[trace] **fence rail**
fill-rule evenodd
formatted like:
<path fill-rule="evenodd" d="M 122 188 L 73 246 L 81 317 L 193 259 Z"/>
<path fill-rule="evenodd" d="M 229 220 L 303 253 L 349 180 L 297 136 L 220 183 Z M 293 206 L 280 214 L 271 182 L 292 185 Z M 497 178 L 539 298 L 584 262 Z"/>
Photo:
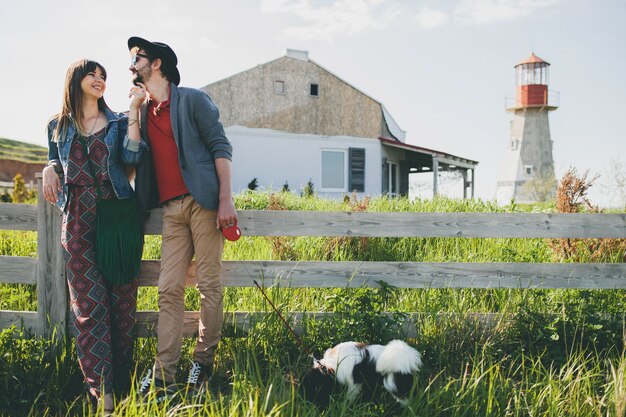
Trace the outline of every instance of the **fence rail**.
<path fill-rule="evenodd" d="M 316 287 L 378 286 L 380 280 L 401 288 L 517 288 L 524 289 L 549 288 L 626 289 L 626 263 L 477 263 L 455 262 L 445 263 L 423 262 L 306 262 L 248 261 L 223 261 L 223 280 L 226 287 L 249 287 L 254 285 L 252 279 L 264 280 L 264 284 L 295 288 Z M 626 214 L 460 213 L 397 213 L 285 211 L 263 211 L 247 210 L 238 212 L 238 224 L 245 236 L 308 236 L 492 238 L 626 238 Z M 14 256 L 0 256 L 0 283 L 37 284 L 38 312 L 0 311 L 0 329 L 19 323 L 36 334 L 51 335 L 55 330 L 59 336 L 67 329 L 68 302 L 60 235 L 61 214 L 55 207 L 40 198 L 37 206 L 22 204 L 0 204 L 0 229 L 37 231 L 37 258 Z M 139 282 L 140 286 L 156 286 L 161 261 L 142 261 Z M 226 315 L 226 325 L 244 329 L 265 313 L 235 312 Z M 157 312 L 138 312 L 139 335 L 152 335 L 157 318 Z M 145 227 L 148 234 L 161 234 L 161 210 L 155 210 Z M 197 312 L 186 312 L 185 335 L 191 335 L 197 330 Z M 187 278 L 188 285 L 195 284 L 195 266 L 191 265 Z"/>

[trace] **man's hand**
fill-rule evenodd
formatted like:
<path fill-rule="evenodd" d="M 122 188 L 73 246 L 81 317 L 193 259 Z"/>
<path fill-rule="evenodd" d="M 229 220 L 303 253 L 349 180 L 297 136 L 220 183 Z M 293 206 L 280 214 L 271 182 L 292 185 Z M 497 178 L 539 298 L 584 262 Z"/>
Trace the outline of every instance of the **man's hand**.
<path fill-rule="evenodd" d="M 223 230 L 232 225 L 237 221 L 237 215 L 235 209 L 231 191 L 231 160 L 224 158 L 217 158 L 215 161 L 216 170 L 220 185 L 219 203 L 216 222 L 216 227 Z"/>
<path fill-rule="evenodd" d="M 237 222 L 237 216 L 232 198 L 230 198 L 220 202 L 218 207 L 216 225 L 217 228 L 221 228 L 223 230 Z"/>
<path fill-rule="evenodd" d="M 145 100 L 147 95 L 146 93 L 146 89 L 145 84 L 139 83 L 131 88 L 129 92 L 129 98 L 131 99 L 130 106 L 130 111 L 138 111 L 140 107 Z"/>

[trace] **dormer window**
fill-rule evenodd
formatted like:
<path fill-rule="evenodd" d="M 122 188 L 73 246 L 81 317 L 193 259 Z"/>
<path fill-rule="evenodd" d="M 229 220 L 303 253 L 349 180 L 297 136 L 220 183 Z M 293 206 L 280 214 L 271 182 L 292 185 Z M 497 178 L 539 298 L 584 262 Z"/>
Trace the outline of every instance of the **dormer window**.
<path fill-rule="evenodd" d="M 285 88 L 285 82 L 281 80 L 275 80 L 274 85 L 274 93 L 279 94 L 284 94 L 286 93 Z"/>
<path fill-rule="evenodd" d="M 313 96 L 319 96 L 319 85 L 317 84 L 311 83 L 310 86 L 310 95 Z"/>

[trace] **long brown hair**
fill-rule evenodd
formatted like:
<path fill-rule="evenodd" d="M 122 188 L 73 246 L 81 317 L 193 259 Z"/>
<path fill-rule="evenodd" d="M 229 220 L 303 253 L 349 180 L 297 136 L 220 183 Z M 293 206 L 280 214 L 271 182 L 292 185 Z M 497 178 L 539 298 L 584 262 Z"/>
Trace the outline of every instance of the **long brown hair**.
<path fill-rule="evenodd" d="M 58 121 L 53 136 L 53 141 L 57 142 L 65 137 L 69 125 L 73 124 L 78 131 L 80 128 L 80 121 L 83 115 L 82 110 L 83 93 L 81 87 L 81 82 L 88 73 L 93 72 L 98 68 L 100 69 L 106 82 L 106 69 L 98 62 L 86 59 L 82 59 L 71 64 L 67 71 L 65 80 L 62 109 L 53 119 Z M 101 112 L 109 108 L 103 97 L 98 98 L 98 107 Z"/>

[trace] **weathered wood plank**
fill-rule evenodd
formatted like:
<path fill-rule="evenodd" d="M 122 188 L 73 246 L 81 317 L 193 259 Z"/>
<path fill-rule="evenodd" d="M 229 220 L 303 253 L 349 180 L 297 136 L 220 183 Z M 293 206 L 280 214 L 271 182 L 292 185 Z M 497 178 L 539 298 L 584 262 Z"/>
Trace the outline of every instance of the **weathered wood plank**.
<path fill-rule="evenodd" d="M 241 334 L 245 334 L 253 328 L 255 324 L 265 319 L 274 312 L 252 312 L 242 311 L 240 312 L 224 312 L 224 318 L 223 333 L 226 335 Z M 158 324 L 158 312 L 154 311 L 137 311 L 137 337 L 155 337 Z M 296 332 L 302 333 L 302 324 L 304 319 L 311 318 L 323 318 L 331 315 L 334 313 L 318 312 L 295 312 L 293 313 L 285 313 L 289 319 L 290 323 Z M 195 311 L 186 311 L 184 318 L 184 328 L 183 333 L 184 337 L 197 337 L 198 329 L 199 312 Z"/>
<path fill-rule="evenodd" d="M 0 203 L 0 229 L 9 230 L 27 230 L 32 231 L 37 230 L 37 206 L 29 204 L 15 203 Z"/>
<path fill-rule="evenodd" d="M 23 328 L 38 336 L 42 334 L 37 312 L 13 311 L 0 310 L 0 330 L 14 325 L 19 328 Z"/>
<path fill-rule="evenodd" d="M 241 312 L 224 312 L 224 319 L 223 334 L 227 335 L 240 334 L 245 334 L 253 328 L 255 324 L 265 319 L 274 312 L 249 312 L 243 311 Z M 154 311 L 137 311 L 137 337 L 155 337 L 158 324 L 158 312 Z M 310 318 L 320 318 L 331 315 L 334 313 L 316 312 L 306 313 L 298 312 L 286 314 L 291 324 L 296 332 L 302 333 L 302 325 L 303 319 Z M 193 311 L 186 311 L 184 318 L 184 328 L 183 333 L 184 337 L 197 337 L 198 329 L 199 312 Z"/>
<path fill-rule="evenodd" d="M 290 236 L 351 236 L 374 237 L 504 237 L 508 238 L 523 237 L 572 237 L 626 237 L 626 214 L 557 214 L 523 213 L 365 213 L 358 212 L 348 213 L 278 211 L 245 211 L 240 213 L 239 225 L 245 235 Z"/>
<path fill-rule="evenodd" d="M 36 276 L 37 260 L 36 258 L 17 256 L 0 256 L 0 283 L 29 284 L 37 284 Z"/>
<path fill-rule="evenodd" d="M 38 240 L 37 273 L 38 305 L 38 313 L 42 331 L 45 336 L 55 336 L 61 340 L 66 330 L 66 315 L 68 307 L 67 286 L 65 276 L 65 263 L 62 251 L 61 240 L 61 212 L 54 206 L 41 197 L 38 201 L 37 242 Z M 43 195 L 41 188 L 42 181 L 38 178 L 38 195 Z"/>
<path fill-rule="evenodd" d="M 254 287 L 253 280 L 262 281 L 267 285 L 278 284 L 295 288 L 312 287 L 358 287 L 362 286 L 377 287 L 376 281 L 381 280 L 401 288 L 517 288 L 521 289 L 544 288 L 615 289 L 626 289 L 626 263 L 596 263 L 592 264 L 574 263 L 447 263 L 397 262 L 304 262 L 282 261 L 224 261 L 222 275 L 225 287 Z M 159 261 L 143 261 L 140 276 L 140 285 L 149 286 L 158 285 Z M 188 273 L 187 285 L 195 285 L 195 268 L 193 264 Z"/>
<path fill-rule="evenodd" d="M 490 329 L 502 323 L 507 323 L 514 317 L 514 313 L 496 313 L 474 312 L 457 313 L 453 312 L 427 313 L 407 312 L 404 320 L 400 325 L 400 333 L 406 337 L 417 337 L 420 324 L 427 321 L 464 320 L 467 325 L 482 329 Z M 278 320 L 274 312 L 260 311 L 250 312 L 244 311 L 225 312 L 222 333 L 224 337 L 231 337 L 246 336 L 254 327 L 258 323 L 271 318 Z M 306 321 L 311 319 L 320 320 L 332 317 L 339 313 L 329 312 L 297 312 L 281 311 L 282 315 L 286 318 L 293 330 L 298 334 L 303 334 Z M 158 311 L 137 311 L 137 337 L 156 337 L 156 332 L 158 321 Z M 197 337 L 197 330 L 199 313 L 194 311 L 185 311 L 183 337 Z M 76 333 L 74 326 L 70 324 L 70 334 L 75 337 Z M 610 316 L 617 320 L 621 320 L 622 315 Z M 383 312 L 380 314 L 389 315 L 393 313 Z"/>
<path fill-rule="evenodd" d="M 626 214 L 558 213 L 404 213 L 392 212 L 379 213 L 347 212 L 335 212 L 246 210 L 238 211 L 239 225 L 244 235 L 251 236 L 343 236 L 366 237 L 455 237 L 544 238 L 548 237 L 559 238 L 626 238 Z M 0 204 L 0 229 L 15 230 L 37 230 L 36 221 L 37 207 L 27 204 Z M 146 225 L 147 234 L 160 234 L 162 230 L 161 222 L 162 209 L 155 209 Z"/>
<path fill-rule="evenodd" d="M 279 283 L 286 286 L 297 287 L 342 287 L 377 286 L 376 281 L 381 280 L 401 288 L 591 288 L 604 289 L 626 288 L 626 264 L 546 264 L 524 263 L 435 263 L 401 262 L 258 262 L 230 263 L 224 262 L 224 278 L 229 286 L 250 286 L 251 278 L 264 279 L 267 285 Z"/>
<path fill-rule="evenodd" d="M 439 313 L 434 315 L 421 313 L 407 313 L 406 317 L 400 328 L 400 332 L 406 337 L 417 337 L 417 323 L 426 320 L 441 320 L 453 316 L 463 319 L 482 327 L 493 327 L 501 320 L 505 320 L 509 318 L 500 313 Z M 276 314 L 272 312 L 251 312 L 242 311 L 238 312 L 225 312 L 224 317 L 223 336 L 238 336 L 245 335 L 254 328 L 256 324 Z M 293 330 L 298 334 L 303 334 L 306 321 L 313 319 L 319 320 L 331 317 L 337 313 L 330 312 L 286 312 L 281 312 L 288 321 Z M 158 320 L 158 312 L 152 311 L 138 311 L 137 316 L 137 337 L 155 337 Z M 197 337 L 199 313 L 194 311 L 185 311 L 183 333 L 184 337 Z M 389 315 L 392 313 L 380 313 Z"/>
<path fill-rule="evenodd" d="M 244 236 L 342 236 L 365 237 L 459 237 L 492 238 L 626 238 L 626 214 L 560 213 L 451 213 L 367 212 L 337 212 L 246 210 L 238 212 L 238 224 Z M 158 208 L 152 214 L 146 226 L 147 234 L 158 234 L 162 233 L 161 222 L 162 211 Z"/>

